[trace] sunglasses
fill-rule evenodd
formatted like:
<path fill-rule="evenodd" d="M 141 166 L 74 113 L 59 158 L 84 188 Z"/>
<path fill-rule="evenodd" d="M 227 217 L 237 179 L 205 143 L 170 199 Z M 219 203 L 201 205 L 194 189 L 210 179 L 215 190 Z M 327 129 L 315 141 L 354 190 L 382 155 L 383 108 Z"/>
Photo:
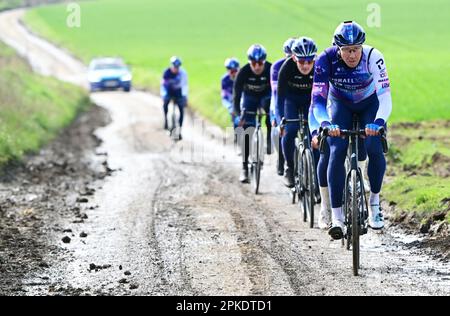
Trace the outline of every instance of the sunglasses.
<path fill-rule="evenodd" d="M 264 61 L 251 61 L 251 65 L 254 66 L 259 65 L 257 66 L 262 66 L 264 63 Z"/>
<path fill-rule="evenodd" d="M 314 63 L 314 59 L 309 59 L 299 58 L 301 59 L 294 58 L 296 62 L 297 63 L 301 65 L 310 65 Z"/>

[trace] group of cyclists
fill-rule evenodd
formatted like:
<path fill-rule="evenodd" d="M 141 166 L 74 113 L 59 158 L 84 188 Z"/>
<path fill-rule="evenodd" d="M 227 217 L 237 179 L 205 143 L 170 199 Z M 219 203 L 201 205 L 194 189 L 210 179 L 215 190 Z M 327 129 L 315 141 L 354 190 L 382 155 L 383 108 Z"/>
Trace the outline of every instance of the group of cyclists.
<path fill-rule="evenodd" d="M 366 136 L 358 141 L 359 166 L 363 171 L 367 160 L 368 190 L 370 186 L 369 226 L 376 230 L 384 228 L 384 221 L 380 205 L 380 192 L 386 168 L 386 162 L 381 142 L 380 130 L 385 129 L 392 110 L 392 104 L 389 80 L 383 55 L 375 48 L 365 45 L 365 32 L 359 24 L 353 21 L 345 21 L 336 28 L 331 46 L 319 54 L 315 41 L 308 37 L 290 38 L 285 41 L 283 47 L 284 57 L 272 64 L 267 59 L 266 49 L 261 44 L 254 44 L 247 51 L 248 63 L 241 67 L 237 58 L 228 58 L 225 62 L 226 73 L 222 78 L 222 102 L 230 114 L 232 126 L 246 130 L 255 126 L 258 111 L 264 110 L 267 130 L 267 154 L 272 154 L 272 148 L 278 149 L 277 174 L 284 177 L 284 184 L 291 189 L 294 185 L 294 161 L 295 143 L 300 123 L 283 124 L 284 120 L 296 120 L 302 112 L 307 117 L 317 173 L 318 191 L 321 203 L 318 225 L 322 229 L 327 229 L 333 239 L 342 239 L 345 229 L 343 207 L 343 195 L 346 175 L 345 166 L 349 139 L 341 137 L 341 130 L 352 129 L 354 114 L 358 115 L 360 126 L 364 127 Z M 187 98 L 187 81 L 179 59 L 174 57 L 171 66 L 164 74 L 161 87 L 167 124 L 167 105 L 171 98 L 175 100 L 182 114 Z M 242 169 L 239 180 L 243 183 L 249 183 L 248 161 L 249 157 L 249 138 L 243 138 Z M 323 150 L 319 151 L 320 136 L 326 130 L 328 136 Z M 183 117 L 181 113 L 180 126 Z"/>

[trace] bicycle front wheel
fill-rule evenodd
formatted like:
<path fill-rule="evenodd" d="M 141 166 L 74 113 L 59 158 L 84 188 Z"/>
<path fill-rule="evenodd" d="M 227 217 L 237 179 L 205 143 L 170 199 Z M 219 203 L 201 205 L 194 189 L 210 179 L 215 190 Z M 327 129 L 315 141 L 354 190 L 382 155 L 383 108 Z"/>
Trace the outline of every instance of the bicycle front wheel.
<path fill-rule="evenodd" d="M 314 227 L 314 220 L 315 190 L 314 164 L 311 150 L 305 149 L 303 153 L 303 159 L 304 163 L 303 164 L 304 168 L 303 172 L 304 172 L 303 176 L 304 198 L 304 206 L 306 210 L 307 215 L 307 219 L 309 222 L 310 229 Z"/>
<path fill-rule="evenodd" d="M 259 128 L 255 133 L 253 148 L 254 152 L 254 159 L 253 163 L 254 167 L 253 172 L 253 186 L 255 194 L 259 193 L 260 178 L 261 166 L 261 160 L 260 153 L 261 143 L 259 135 L 260 131 Z"/>
<path fill-rule="evenodd" d="M 360 174 L 356 170 L 352 170 L 350 182 L 352 186 L 351 191 L 352 192 L 351 203 L 352 208 L 351 212 L 352 222 L 352 241 L 353 263 L 353 270 L 354 276 L 358 276 L 360 265 L 360 227 L 361 213 L 363 198 L 360 191 L 362 189 L 359 184 L 361 183 L 360 178 Z"/>

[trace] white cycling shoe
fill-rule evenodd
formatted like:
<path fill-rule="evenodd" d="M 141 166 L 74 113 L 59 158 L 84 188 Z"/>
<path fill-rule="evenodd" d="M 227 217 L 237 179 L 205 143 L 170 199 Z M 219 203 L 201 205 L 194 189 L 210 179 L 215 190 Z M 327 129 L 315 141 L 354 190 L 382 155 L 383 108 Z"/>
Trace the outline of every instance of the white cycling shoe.
<path fill-rule="evenodd" d="M 345 225 L 343 221 L 337 220 L 334 223 L 333 221 L 332 227 L 329 229 L 328 234 L 335 240 L 339 240 L 343 238 L 345 233 Z"/>
<path fill-rule="evenodd" d="M 331 210 L 321 209 L 320 211 L 318 223 L 318 227 L 322 230 L 326 230 L 330 228 L 331 224 Z"/>
<path fill-rule="evenodd" d="M 380 205 L 372 205 L 370 206 L 369 219 L 369 227 L 370 227 L 375 230 L 380 230 L 384 228 L 384 220 L 383 215 L 381 211 Z"/>

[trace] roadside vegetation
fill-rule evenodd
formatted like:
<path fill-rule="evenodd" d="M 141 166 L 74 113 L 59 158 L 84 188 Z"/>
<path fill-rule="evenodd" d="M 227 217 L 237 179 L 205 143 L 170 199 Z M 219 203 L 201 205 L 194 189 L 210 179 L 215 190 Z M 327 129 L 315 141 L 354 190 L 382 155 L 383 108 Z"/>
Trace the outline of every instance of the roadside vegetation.
<path fill-rule="evenodd" d="M 26 61 L 16 55 L 14 51 L 0 42 L 0 166 L 15 160 L 19 160 L 27 153 L 38 151 L 41 146 L 51 140 L 64 127 L 70 124 L 79 112 L 87 108 L 89 104 L 88 97 L 82 89 L 69 84 L 63 83 L 55 79 L 41 76 L 34 74 Z"/>

